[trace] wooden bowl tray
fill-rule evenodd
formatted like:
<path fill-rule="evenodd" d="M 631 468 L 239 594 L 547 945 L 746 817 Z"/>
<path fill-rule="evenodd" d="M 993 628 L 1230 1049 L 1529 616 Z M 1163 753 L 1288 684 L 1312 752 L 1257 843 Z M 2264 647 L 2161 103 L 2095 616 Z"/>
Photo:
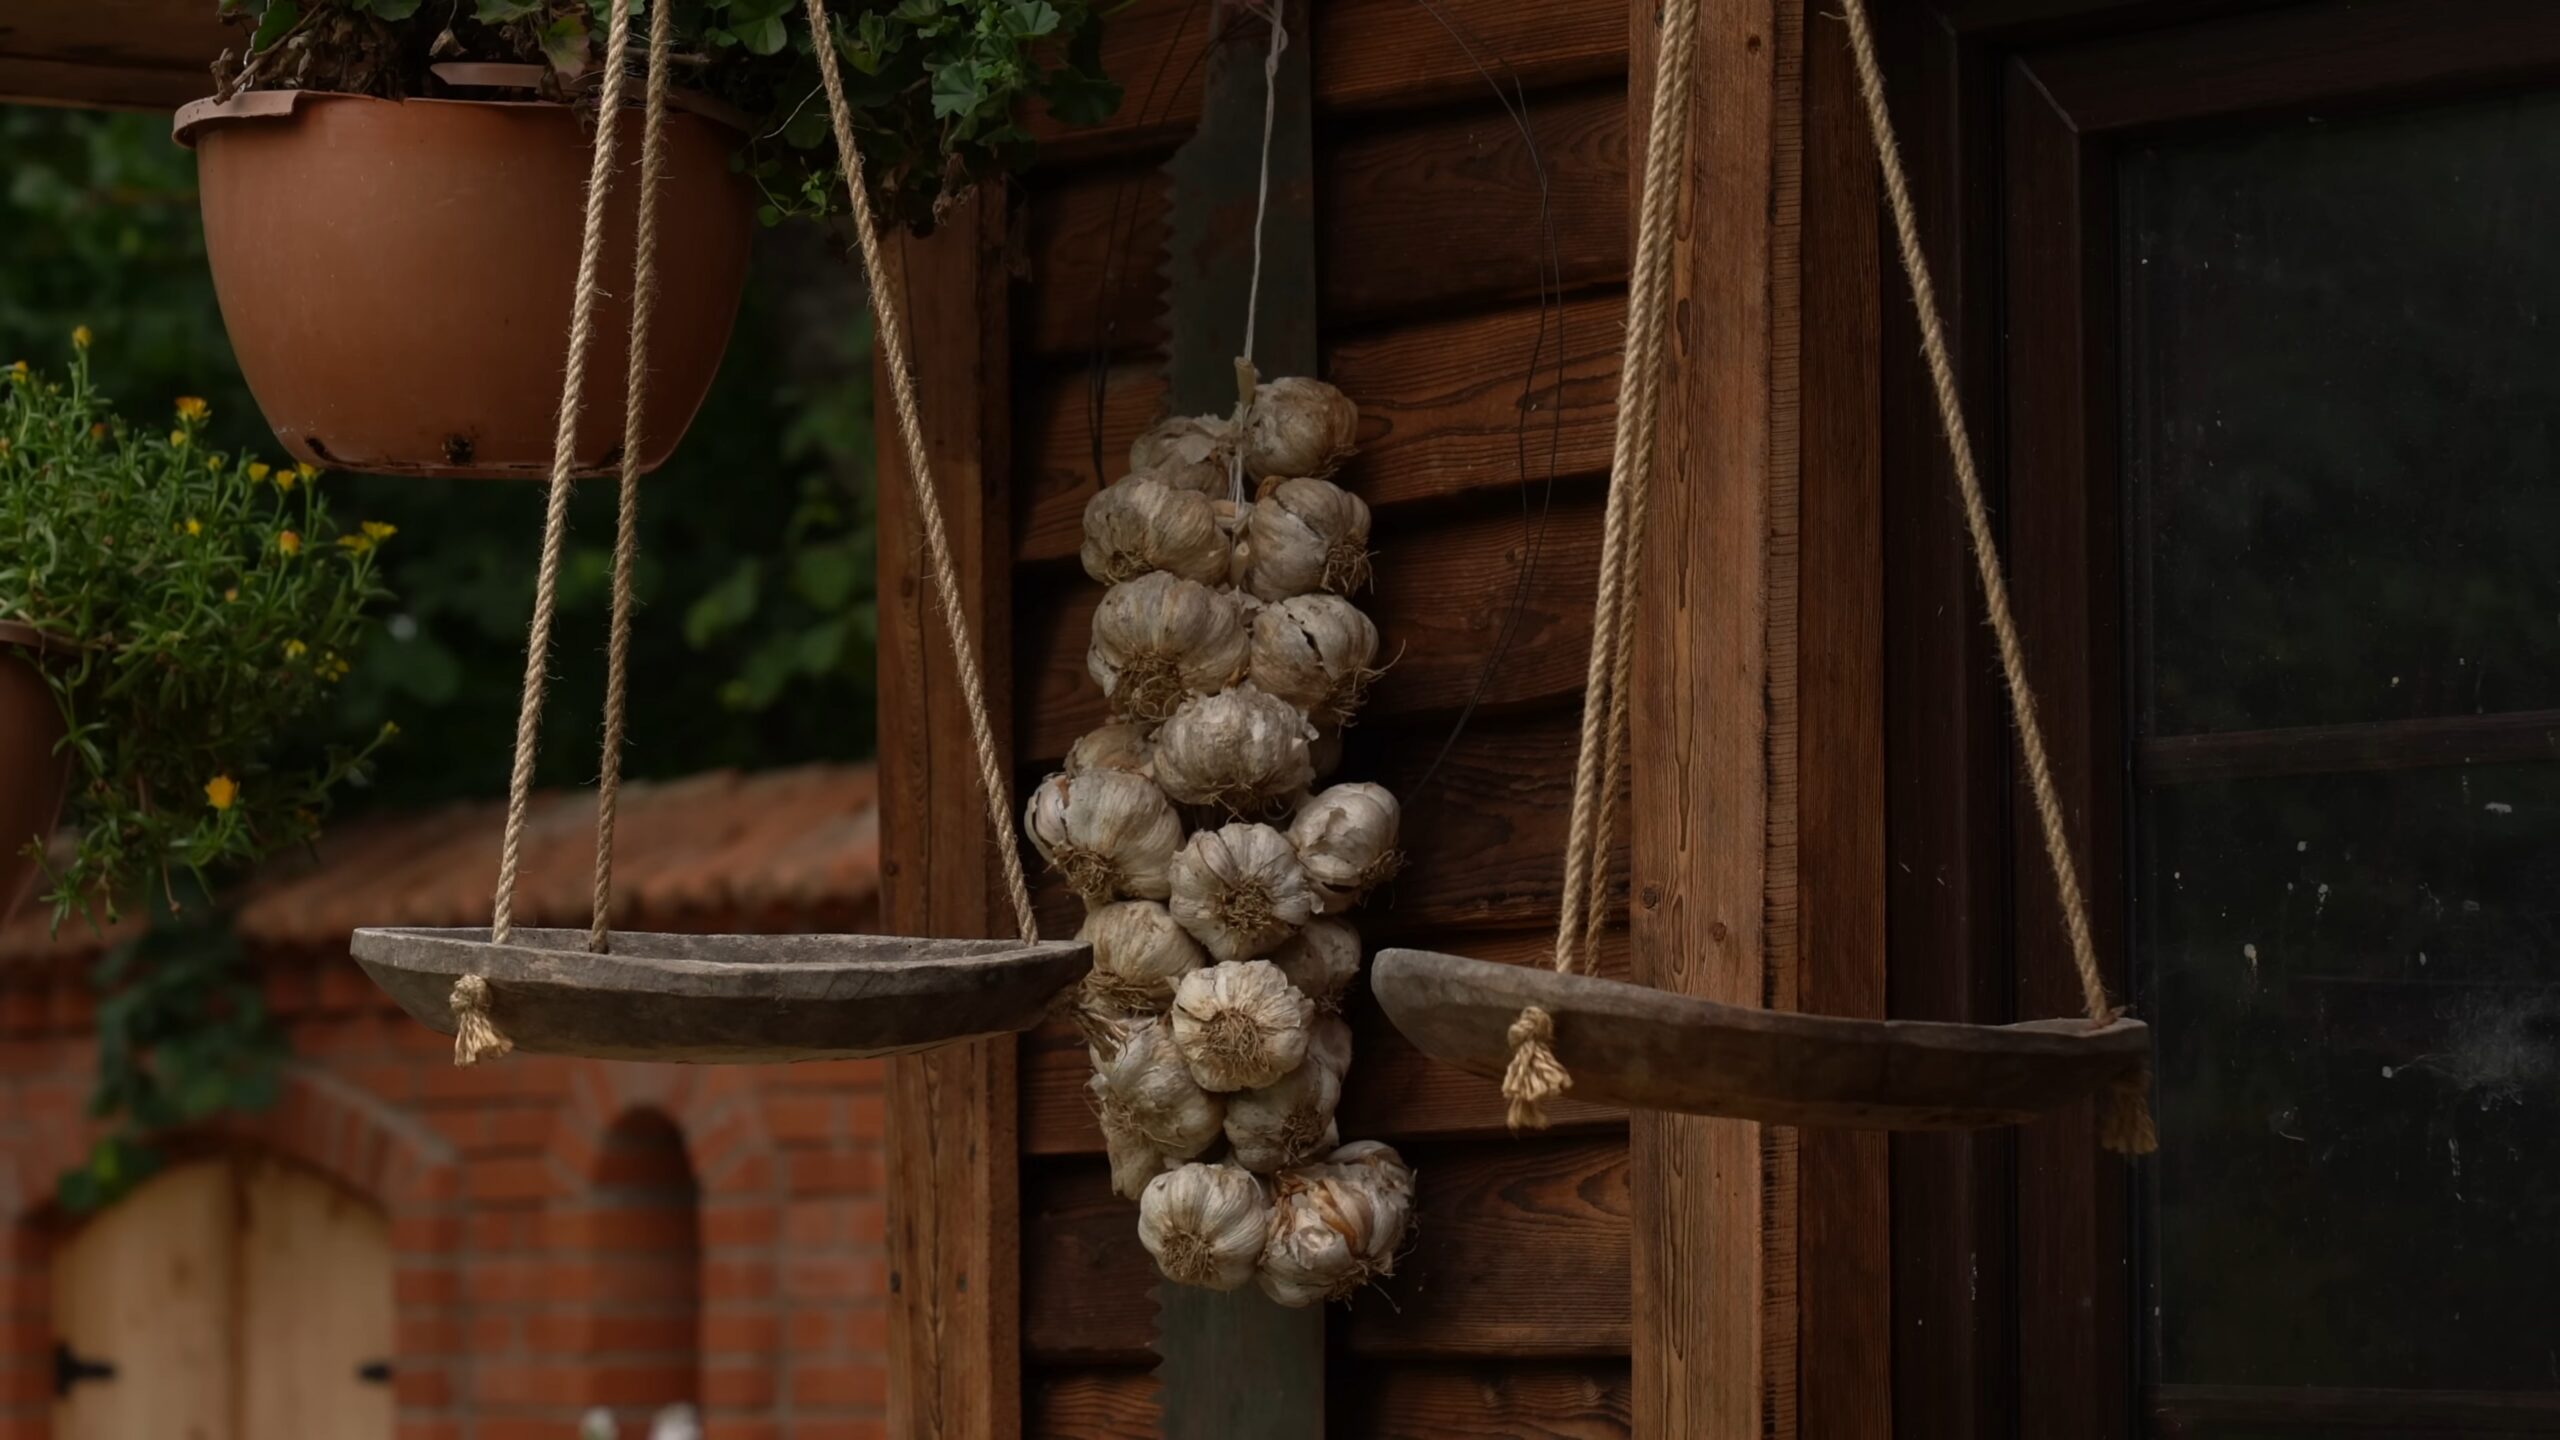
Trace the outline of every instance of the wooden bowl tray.
<path fill-rule="evenodd" d="M 694 1063 L 758 1063 L 881 1056 L 924 1049 L 969 1037 L 1026 1030 L 1040 1022 L 1054 998 L 1088 971 L 1092 950 L 1085 943 L 919 939 L 863 935 L 698 935 L 616 932 L 609 955 L 589 953 L 584 930 L 516 929 L 506 945 L 491 944 L 489 929 L 380 928 L 355 930 L 350 949 L 369 976 L 417 1020 L 448 1035 L 456 1028 L 449 1001 L 456 979 L 470 973 L 489 982 L 491 1020 L 519 1050 L 555 1055 Z"/>
<path fill-rule="evenodd" d="M 1572 1076 L 1571 1098 L 1639 1108 L 1812 1126 L 1914 1130 L 1979 1128 L 2022 1123 L 2137 1072 L 2150 1052 L 2147 1025 L 2129 1018 L 2098 1027 L 2082 1017 L 1997 1026 L 1852 1019 L 1732 1006 L 1615 981 L 1411 949 L 1386 949 L 1373 964 L 1372 987 L 1394 1025 L 1424 1053 L 1473 1073 L 1498 1079 L 1511 1060 L 1507 1030 L 1525 1005 L 1541 1005 L 1555 1020 L 1555 1053 Z"/>

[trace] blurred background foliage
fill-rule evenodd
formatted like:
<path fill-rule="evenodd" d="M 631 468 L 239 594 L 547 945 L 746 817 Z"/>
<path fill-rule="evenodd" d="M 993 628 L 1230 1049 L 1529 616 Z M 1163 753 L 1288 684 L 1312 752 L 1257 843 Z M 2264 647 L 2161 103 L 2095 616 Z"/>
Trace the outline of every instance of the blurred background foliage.
<path fill-rule="evenodd" d="M 857 276 L 828 232 L 800 225 L 760 232 L 754 278 L 719 380 L 683 448 L 645 488 L 628 773 L 640 778 L 869 756 L 873 748 L 875 631 L 870 336 Z M 128 414 L 160 414 L 181 393 L 211 401 L 210 442 L 280 455 L 236 370 L 204 259 L 191 154 L 170 141 L 165 117 L 0 106 L 0 359 L 58 365 L 78 324 L 93 329 L 98 383 Z M 399 525 L 383 574 L 396 596 L 385 634 L 363 653 L 328 724 L 346 737 L 370 736 L 388 719 L 402 727 L 370 794 L 348 797 L 348 808 L 501 795 L 509 762 L 543 500 L 539 485 L 334 475 L 327 482 L 340 513 Z M 576 499 L 540 776 L 546 786 L 585 785 L 596 774 L 614 487 L 586 484 Z"/>

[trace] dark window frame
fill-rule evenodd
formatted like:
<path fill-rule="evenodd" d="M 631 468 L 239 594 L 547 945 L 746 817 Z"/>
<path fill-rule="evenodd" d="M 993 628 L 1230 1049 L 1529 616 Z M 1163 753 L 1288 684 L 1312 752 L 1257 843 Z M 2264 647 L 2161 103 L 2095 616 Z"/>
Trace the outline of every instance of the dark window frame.
<path fill-rule="evenodd" d="M 2020 608 L 2020 621 L 2115 993 L 2125 994 L 2127 764 L 2113 152 L 2124 141 L 2294 113 L 2374 108 L 2560 81 L 2560 8 L 2541 0 L 1935 0 L 1881 8 L 1896 111 Z M 1894 1390 L 1898 1434 L 2123 1439 L 2188 1418 L 2281 1418 L 2308 1426 L 2376 1414 L 2368 1396 L 2305 1396 L 2290 1409 L 2267 1394 L 2147 1394 L 2134 1336 L 2140 1273 L 2135 1172 L 2097 1150 L 2089 1107 L 2032 1127 L 1970 1136 L 1897 1136 L 1893 1142 Z M 1888 272 L 1883 326 L 1889 1003 L 1893 1015 L 1996 1023 L 2079 1010 L 2043 856 L 2011 768 L 2008 722 L 1902 283 Z M 2148 766 L 2245 766 L 2265 739 L 2239 736 L 2146 745 Z M 2334 747 L 2384 764 L 2446 737 L 2352 729 Z M 2463 1424 L 2482 1397 L 2445 1396 L 2442 1412 L 2382 1418 L 2421 1429 Z M 2508 717 L 2506 744 L 2548 747 L 2552 717 Z"/>

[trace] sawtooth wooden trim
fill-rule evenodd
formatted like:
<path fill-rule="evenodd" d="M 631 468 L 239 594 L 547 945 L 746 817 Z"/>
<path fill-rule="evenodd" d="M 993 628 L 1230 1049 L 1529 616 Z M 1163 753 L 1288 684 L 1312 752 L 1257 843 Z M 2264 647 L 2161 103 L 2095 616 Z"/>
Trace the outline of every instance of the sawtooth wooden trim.
<path fill-rule="evenodd" d="M 1022 1429 L 1014 1038 L 1001 1037 L 893 1059 L 888 1064 L 886 1150 L 890 1292 L 888 1430 L 904 1440 L 1016 1440 Z M 1003 935 L 1009 926 L 992 844 L 1014 844 L 1011 833 L 990 840 L 961 694 L 941 632 L 895 427 L 879 427 L 879 708 L 883 915 L 894 932 L 955 937 Z M 875 280 L 920 340 L 914 360 L 923 425 L 980 656 L 1010 654 L 1008 310 L 1005 189 L 990 185 L 953 211 L 930 240 L 901 237 L 893 244 L 895 274 Z M 1008 665 L 993 664 L 984 678 L 1001 740 L 1013 693 Z"/>

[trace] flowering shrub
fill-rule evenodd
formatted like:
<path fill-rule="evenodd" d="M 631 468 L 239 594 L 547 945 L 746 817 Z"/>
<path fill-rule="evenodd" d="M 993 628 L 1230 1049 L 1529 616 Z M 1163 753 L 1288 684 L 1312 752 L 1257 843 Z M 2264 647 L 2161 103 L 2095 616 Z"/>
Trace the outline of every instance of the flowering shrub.
<path fill-rule="evenodd" d="M 1033 147 L 1021 113 L 1036 102 L 1066 124 L 1094 123 L 1111 115 L 1121 97 L 1100 66 L 1101 22 L 1114 0 L 827 0 L 826 9 L 879 205 L 920 229 L 948 194 L 1027 163 Z M 542 64 L 554 95 L 564 95 L 604 63 L 610 0 L 219 0 L 221 12 L 251 26 L 248 44 L 219 65 L 225 95 L 238 88 L 301 88 L 394 97 L 436 93 L 429 71 L 437 62 L 466 61 Z M 828 213 L 840 179 L 804 0 L 678 0 L 672 20 L 683 85 L 707 91 L 746 113 L 756 137 L 742 163 L 765 192 L 764 219 Z M 649 32 L 644 0 L 631 0 L 635 49 Z"/>
<path fill-rule="evenodd" d="M 56 921 L 83 910 L 114 917 L 121 902 L 150 891 L 178 905 L 172 873 L 246 862 L 311 839 L 333 788 L 361 775 L 392 725 L 363 747 L 297 754 L 288 732 L 321 703 L 369 627 L 367 607 L 387 594 L 375 577 L 375 553 L 394 531 L 381 523 L 341 529 L 329 515 L 316 470 L 212 451 L 197 442 L 209 412 L 202 399 L 180 398 L 167 425 L 120 421 L 91 384 L 85 329 L 59 381 L 18 362 L 0 376 L 0 620 L 21 621 L 76 648 L 50 650 L 42 667 L 65 717 L 74 766 L 67 818 L 78 833 L 76 848 L 46 868 Z"/>

